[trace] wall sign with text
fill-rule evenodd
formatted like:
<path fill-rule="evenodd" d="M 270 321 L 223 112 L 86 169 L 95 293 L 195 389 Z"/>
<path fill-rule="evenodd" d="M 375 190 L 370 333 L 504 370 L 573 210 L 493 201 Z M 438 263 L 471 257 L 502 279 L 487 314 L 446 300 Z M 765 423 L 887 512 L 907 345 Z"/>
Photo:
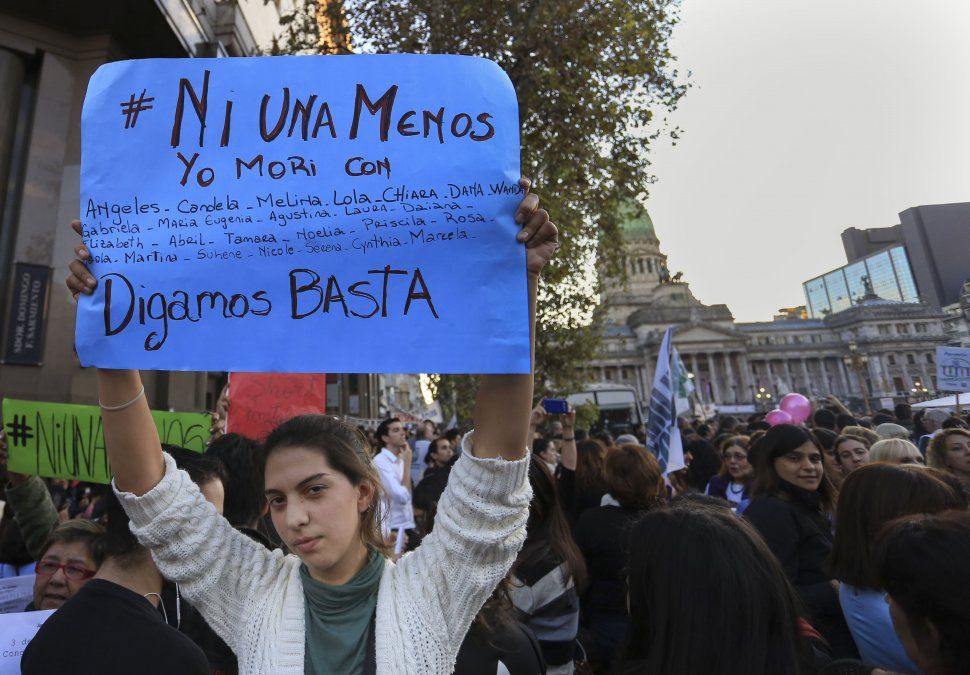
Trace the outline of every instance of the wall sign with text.
<path fill-rule="evenodd" d="M 125 61 L 102 65 L 90 80 L 82 116 L 81 220 L 99 288 L 79 303 L 76 342 L 82 364 L 113 368 L 295 372 L 530 372 L 529 331 L 524 248 L 515 241 L 514 211 L 521 200 L 517 101 L 511 82 L 494 62 L 474 57 L 435 55 L 355 55 Z"/>
<path fill-rule="evenodd" d="M 42 366 L 44 339 L 51 272 L 49 267 L 19 262 L 14 265 L 10 295 L 10 301 L 6 325 L 6 335 L 2 362 L 5 364 Z"/>

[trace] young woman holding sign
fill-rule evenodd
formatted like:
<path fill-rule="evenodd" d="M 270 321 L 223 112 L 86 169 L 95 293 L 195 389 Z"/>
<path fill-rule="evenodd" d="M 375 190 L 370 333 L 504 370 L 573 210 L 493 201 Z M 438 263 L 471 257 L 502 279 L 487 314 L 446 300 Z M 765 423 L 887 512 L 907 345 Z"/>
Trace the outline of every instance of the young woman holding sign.
<path fill-rule="evenodd" d="M 482 377 L 474 412 L 476 432 L 468 434 L 441 501 L 436 527 L 417 549 L 394 564 L 385 557 L 379 531 L 380 479 L 359 435 L 351 426 L 324 416 L 302 416 L 283 423 L 271 433 L 264 447 L 265 489 L 274 525 L 293 555 L 270 551 L 237 531 L 208 505 L 195 485 L 162 452 L 137 371 L 98 370 L 98 382 L 105 437 L 116 489 L 140 541 L 150 549 L 163 575 L 179 583 L 182 591 L 237 654 L 241 673 L 451 673 L 457 652 L 472 620 L 512 564 L 523 541 L 529 509 L 527 439 L 533 391 L 533 375 L 489 375 Z M 522 227 L 517 240 L 526 246 L 531 315 L 534 322 L 538 276 L 557 248 L 557 230 L 533 194 L 526 194 L 515 215 Z M 80 245 L 66 285 L 75 293 L 92 291 L 95 281 L 84 265 L 90 254 Z"/>

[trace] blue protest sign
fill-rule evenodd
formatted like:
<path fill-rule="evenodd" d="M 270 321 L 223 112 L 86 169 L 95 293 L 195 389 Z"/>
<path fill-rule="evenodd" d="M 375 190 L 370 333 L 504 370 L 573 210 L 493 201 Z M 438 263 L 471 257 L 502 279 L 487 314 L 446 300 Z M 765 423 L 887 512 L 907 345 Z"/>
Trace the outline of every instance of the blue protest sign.
<path fill-rule="evenodd" d="M 515 241 L 514 211 L 521 199 L 517 102 L 510 80 L 493 62 L 473 57 L 434 55 L 357 55 L 127 61 L 102 65 L 90 80 L 82 114 L 81 220 L 98 287 L 93 296 L 80 296 L 75 346 L 83 364 L 109 368 L 294 372 L 415 372 L 522 373 L 530 371 L 529 332 L 524 248 Z"/>

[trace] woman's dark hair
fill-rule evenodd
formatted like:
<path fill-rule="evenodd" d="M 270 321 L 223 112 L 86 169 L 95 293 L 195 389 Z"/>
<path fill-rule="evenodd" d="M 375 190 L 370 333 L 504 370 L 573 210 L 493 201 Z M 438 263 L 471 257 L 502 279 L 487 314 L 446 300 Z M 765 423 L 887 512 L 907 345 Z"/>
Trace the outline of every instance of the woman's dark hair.
<path fill-rule="evenodd" d="M 542 437 L 534 439 L 532 446 L 532 453 L 535 455 L 540 455 L 544 452 L 548 450 L 553 441 L 547 438 Z"/>
<path fill-rule="evenodd" d="M 965 508 L 966 502 L 961 493 L 941 478 L 942 472 L 920 467 L 881 463 L 874 463 L 862 466 L 850 473 L 843 482 L 838 499 L 836 531 L 829 562 L 830 573 L 837 579 L 857 587 L 873 589 L 878 588 L 871 555 L 873 541 L 881 528 L 892 519 L 911 514 L 931 514 L 952 509 Z"/>
<path fill-rule="evenodd" d="M 734 432 L 740 422 L 736 417 L 729 415 L 720 418 L 716 435 Z"/>
<path fill-rule="evenodd" d="M 966 566 L 970 556 L 970 513 L 961 510 L 932 515 L 916 515 L 897 519 L 886 525 L 876 538 L 873 553 L 873 565 L 879 586 L 889 594 L 896 605 L 905 613 L 910 629 L 919 644 L 932 625 L 939 637 L 939 662 L 933 664 L 939 673 L 963 673 L 970 662 L 970 643 L 967 639 L 967 627 L 970 623 L 970 585 L 960 580 L 966 576 Z"/>
<path fill-rule="evenodd" d="M 628 591 L 631 624 L 621 660 L 638 664 L 637 672 L 652 675 L 798 675 L 799 671 L 799 607 L 795 593 L 776 559 L 754 529 L 727 509 L 687 503 L 646 513 L 630 530 L 628 552 Z"/>
<path fill-rule="evenodd" d="M 224 463 L 216 455 L 202 454 L 182 447 L 169 444 L 162 444 L 163 451 L 171 455 L 176 462 L 177 467 L 187 473 L 191 481 L 197 485 L 201 486 L 213 480 L 219 480 L 226 491 L 228 479 Z"/>
<path fill-rule="evenodd" d="M 685 453 L 689 452 L 693 458 L 686 472 L 686 480 L 689 487 L 699 491 L 705 490 L 711 478 L 718 474 L 723 464 L 723 459 L 712 443 L 704 439 L 699 439 L 688 442 L 684 448 Z"/>
<path fill-rule="evenodd" d="M 853 415 L 842 413 L 836 416 L 836 428 L 841 429 L 848 426 L 855 426 L 859 423 Z"/>
<path fill-rule="evenodd" d="M 812 420 L 814 427 L 823 428 L 835 431 L 837 418 L 835 414 L 830 410 L 825 408 L 820 408 L 813 413 Z"/>
<path fill-rule="evenodd" d="M 556 482 L 546 466 L 540 462 L 531 462 L 529 466 L 529 479 L 533 492 L 528 518 L 526 539 L 515 564 L 540 561 L 551 554 L 566 565 L 567 579 L 571 579 L 577 589 L 582 589 L 585 583 L 587 570 L 583 556 L 573 537 L 559 499 Z"/>
<path fill-rule="evenodd" d="M 384 516 L 382 504 L 383 491 L 380 476 L 367 450 L 367 441 L 356 428 L 338 419 L 324 415 L 310 414 L 294 417 L 276 427 L 269 435 L 262 447 L 259 459 L 260 473 L 265 476 L 265 469 L 268 458 L 277 450 L 290 447 L 309 448 L 320 452 L 332 468 L 346 477 L 352 485 L 357 486 L 364 482 L 370 483 L 373 493 L 371 504 L 361 515 L 360 536 L 365 545 L 386 555 L 388 547 L 381 533 L 381 521 Z M 394 422 L 399 420 L 384 420 Z"/>
<path fill-rule="evenodd" d="M 602 442 L 595 439 L 589 439 L 577 442 L 577 452 L 576 485 L 578 489 L 583 491 L 603 485 L 603 475 L 607 448 Z"/>
<path fill-rule="evenodd" d="M 835 432 L 829 429 L 819 427 L 813 429 L 812 432 L 815 436 L 823 450 L 824 450 L 828 453 L 834 452 L 834 444 L 838 436 Z"/>
<path fill-rule="evenodd" d="M 263 493 L 263 476 L 257 465 L 259 449 L 258 443 L 250 438 L 231 433 L 214 440 L 208 447 L 205 456 L 220 459 L 225 467 L 228 479 L 225 483 L 224 517 L 234 526 L 254 527 L 262 514 L 265 497 Z"/>
<path fill-rule="evenodd" d="M 782 481 L 774 467 L 774 460 L 808 443 L 812 445 L 820 452 L 824 467 L 829 463 L 829 459 L 812 433 L 804 427 L 788 424 L 779 424 L 768 430 L 749 452 L 749 462 L 753 460 L 755 467 L 755 479 L 752 485 L 752 495 L 775 494 L 782 492 Z M 829 478 L 827 472 L 823 470 L 821 481 L 817 489 L 823 509 L 830 513 L 834 512 L 837 496 L 837 490 Z"/>
<path fill-rule="evenodd" d="M 608 450 L 604 467 L 604 485 L 609 493 L 623 508 L 631 510 L 649 509 L 662 503 L 666 493 L 660 466 L 655 457 L 642 446 L 625 444 Z"/>

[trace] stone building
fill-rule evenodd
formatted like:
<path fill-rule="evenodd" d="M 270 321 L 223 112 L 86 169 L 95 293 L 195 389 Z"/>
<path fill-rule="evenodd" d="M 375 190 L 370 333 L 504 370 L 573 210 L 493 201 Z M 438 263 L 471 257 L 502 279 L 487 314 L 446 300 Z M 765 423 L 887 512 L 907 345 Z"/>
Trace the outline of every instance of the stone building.
<path fill-rule="evenodd" d="M 680 274 L 670 274 L 650 217 L 646 212 L 624 224 L 627 253 L 627 284 L 611 278 L 605 281 L 604 299 L 607 310 L 602 348 L 592 367 L 594 384 L 631 385 L 645 401 L 648 397 L 660 341 L 667 326 L 674 325 L 673 343 L 694 380 L 700 402 L 709 404 L 771 407 L 784 394 L 795 391 L 813 396 L 834 394 L 861 407 L 864 394 L 875 408 L 885 399 L 904 400 L 916 389 L 935 390 L 935 347 L 948 343 L 943 326 L 944 312 L 925 303 L 885 300 L 870 291 L 846 309 L 818 318 L 802 318 L 803 311 L 788 311 L 768 322 L 737 323 L 727 305 L 706 305 L 697 300 Z"/>

